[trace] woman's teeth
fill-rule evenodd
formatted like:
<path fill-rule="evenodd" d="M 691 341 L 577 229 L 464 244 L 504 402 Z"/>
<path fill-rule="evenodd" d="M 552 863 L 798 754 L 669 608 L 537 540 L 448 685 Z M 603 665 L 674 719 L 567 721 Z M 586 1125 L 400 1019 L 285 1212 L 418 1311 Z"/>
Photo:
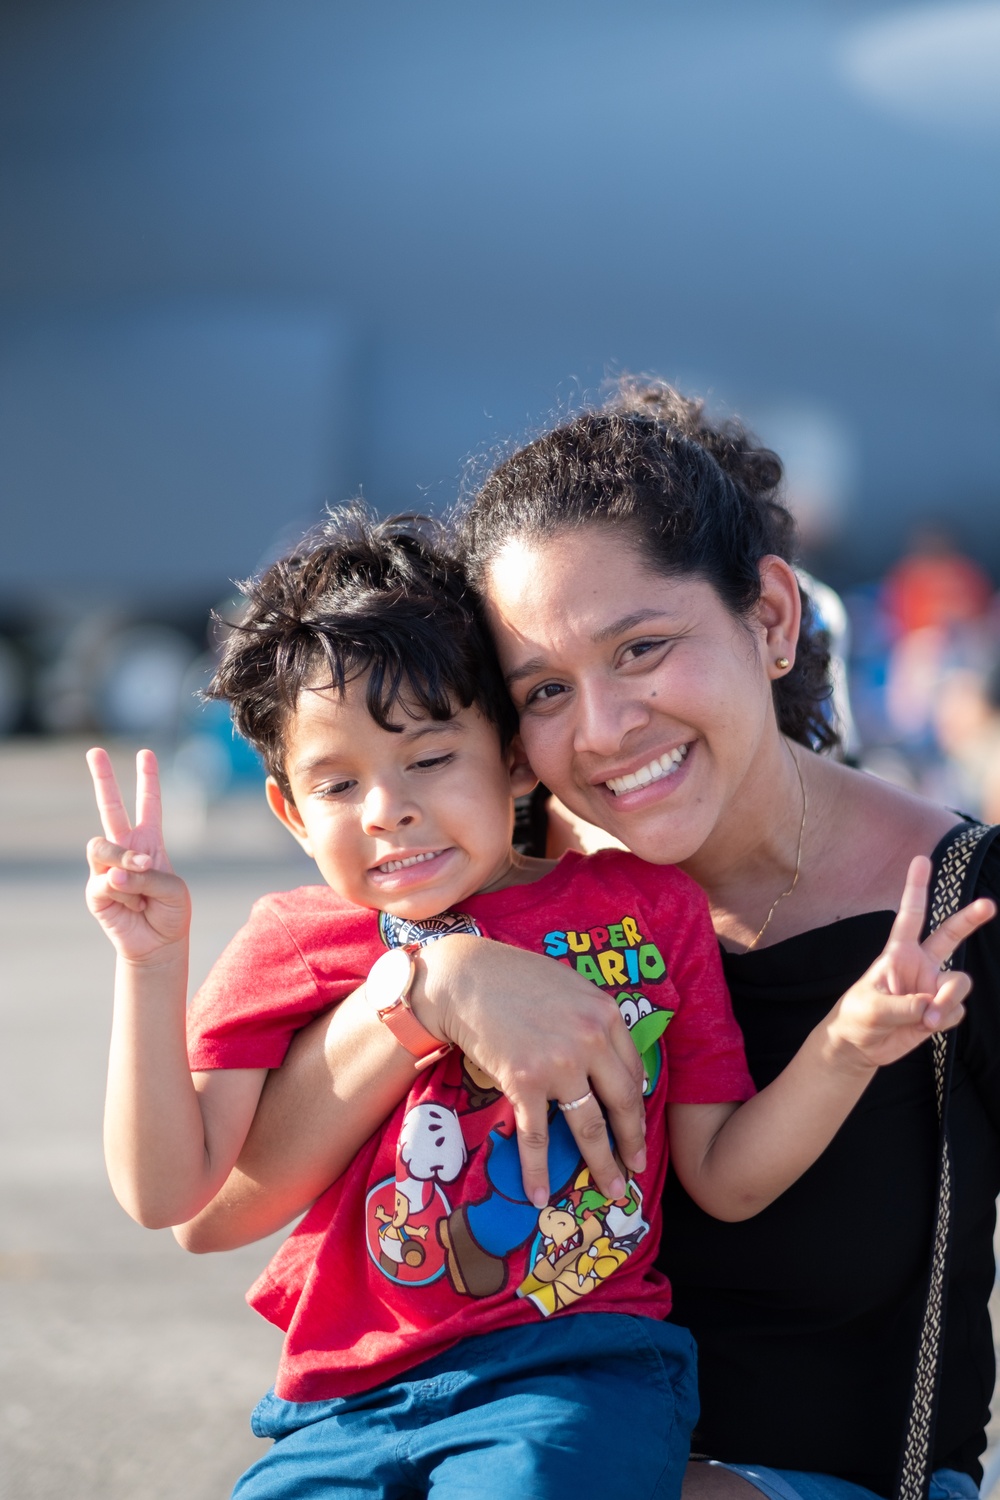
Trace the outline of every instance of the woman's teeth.
<path fill-rule="evenodd" d="M 673 774 L 686 757 L 689 748 L 685 743 L 632 773 L 619 777 L 609 779 L 606 784 L 615 795 L 641 787 Z"/>
<path fill-rule="evenodd" d="M 389 860 L 377 867 L 380 873 L 391 873 L 397 870 L 436 858 L 439 851 L 431 851 L 400 860 Z"/>

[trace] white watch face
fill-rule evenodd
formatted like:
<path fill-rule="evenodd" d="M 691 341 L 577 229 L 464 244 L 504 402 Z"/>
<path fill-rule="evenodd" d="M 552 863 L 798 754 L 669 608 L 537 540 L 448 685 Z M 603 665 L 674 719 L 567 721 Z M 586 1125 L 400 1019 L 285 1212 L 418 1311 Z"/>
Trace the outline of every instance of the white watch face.
<path fill-rule="evenodd" d="M 407 990 L 412 968 L 412 958 L 403 948 L 389 950 L 378 958 L 370 971 L 365 985 L 366 995 L 377 1010 L 382 1010 L 400 1001 Z"/>

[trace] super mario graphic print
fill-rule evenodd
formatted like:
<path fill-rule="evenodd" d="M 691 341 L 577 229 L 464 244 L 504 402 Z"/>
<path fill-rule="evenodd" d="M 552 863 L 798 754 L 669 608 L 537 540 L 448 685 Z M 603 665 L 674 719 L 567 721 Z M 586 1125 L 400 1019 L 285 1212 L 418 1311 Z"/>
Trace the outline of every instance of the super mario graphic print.
<path fill-rule="evenodd" d="M 511 1107 L 492 1079 L 461 1054 L 452 1053 L 429 1072 L 426 1096 L 408 1107 L 398 1137 L 395 1174 L 370 1187 L 364 1211 L 369 1260 L 399 1288 L 418 1289 L 445 1277 L 454 1294 L 475 1300 L 509 1294 L 545 1317 L 576 1304 L 608 1279 L 631 1255 L 649 1231 L 639 1184 L 630 1178 L 620 1199 L 608 1200 L 594 1186 L 563 1114 L 554 1103 L 549 1110 L 550 1201 L 540 1210 L 525 1197 Z M 627 915 L 605 926 L 546 932 L 540 950 L 612 992 L 644 1063 L 646 1096 L 656 1089 L 662 1070 L 662 1037 L 675 1012 L 646 994 L 665 978 L 667 966 L 658 946 L 643 934 L 635 919 Z M 474 919 L 462 913 L 448 913 L 421 924 L 381 915 L 380 934 L 388 946 L 429 942 L 450 932 L 483 934 Z"/>

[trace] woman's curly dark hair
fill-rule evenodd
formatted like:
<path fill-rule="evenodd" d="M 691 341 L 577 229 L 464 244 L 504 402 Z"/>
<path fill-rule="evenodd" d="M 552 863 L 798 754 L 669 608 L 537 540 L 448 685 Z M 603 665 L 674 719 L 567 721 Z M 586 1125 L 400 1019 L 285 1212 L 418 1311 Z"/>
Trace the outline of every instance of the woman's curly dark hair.
<path fill-rule="evenodd" d="M 465 508 L 461 525 L 471 575 L 482 589 L 490 562 L 510 537 L 547 537 L 576 526 L 599 524 L 629 529 L 650 564 L 665 576 L 695 575 L 709 582 L 735 617 L 746 619 L 761 597 L 759 562 L 769 554 L 794 562 L 797 537 L 793 517 L 778 497 L 783 468 L 776 454 L 758 444 L 738 420 L 714 423 L 706 415 L 703 402 L 685 397 L 666 383 L 625 376 L 604 406 L 583 412 L 525 445 L 497 466 Z M 803 593 L 803 619 L 793 669 L 772 684 L 780 731 L 810 748 L 825 750 L 838 746 L 839 737 L 826 706 L 831 694 L 828 635 L 817 624 L 809 598 Z"/>

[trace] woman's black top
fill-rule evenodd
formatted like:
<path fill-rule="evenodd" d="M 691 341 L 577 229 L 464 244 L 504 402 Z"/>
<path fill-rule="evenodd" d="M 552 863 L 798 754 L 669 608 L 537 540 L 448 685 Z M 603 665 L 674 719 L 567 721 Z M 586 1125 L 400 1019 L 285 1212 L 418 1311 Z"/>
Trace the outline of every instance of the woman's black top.
<path fill-rule="evenodd" d="M 692 1450 L 721 1460 L 833 1473 L 889 1497 L 895 1484 L 924 1302 L 937 1183 L 937 1128 L 930 1049 L 925 1047 L 879 1072 L 823 1157 L 771 1207 L 745 1223 L 725 1224 L 701 1212 L 672 1177 L 665 1192 L 662 1265 L 674 1288 L 673 1319 L 693 1330 L 698 1344 L 702 1412 Z M 994 1204 L 1000 1190 L 1000 917 L 969 940 L 964 964 L 975 980 L 958 1040 L 949 1115 L 954 1171 L 952 1246 L 933 1467 L 952 1467 L 981 1480 L 980 1456 L 994 1381 L 994 1353 L 987 1305 L 994 1278 Z M 736 1016 L 743 1030 L 750 1070 L 759 1087 L 782 1071 L 811 1029 L 882 950 L 891 925 L 892 912 L 854 916 L 753 953 L 722 956 Z M 1000 835 L 986 855 L 976 894 L 1000 897 Z"/>

